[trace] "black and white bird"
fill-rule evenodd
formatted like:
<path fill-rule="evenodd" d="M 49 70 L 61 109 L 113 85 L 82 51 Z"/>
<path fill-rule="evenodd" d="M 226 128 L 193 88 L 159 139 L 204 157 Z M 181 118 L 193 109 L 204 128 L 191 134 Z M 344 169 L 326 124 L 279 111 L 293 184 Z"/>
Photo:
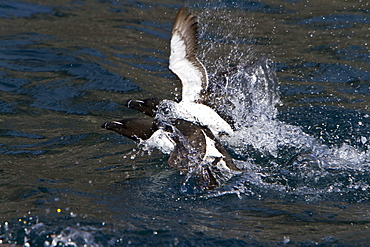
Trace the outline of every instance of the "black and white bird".
<path fill-rule="evenodd" d="M 106 122 L 101 127 L 107 130 L 112 130 L 119 134 L 136 141 L 142 142 L 150 148 L 154 147 L 166 154 L 171 154 L 167 162 L 170 166 L 178 170 L 183 174 L 187 174 L 192 169 L 199 169 L 194 173 L 198 184 L 202 190 L 215 188 L 228 179 L 240 171 L 235 165 L 230 155 L 208 128 L 199 125 L 182 119 L 172 119 L 168 121 L 160 123 L 156 120 L 148 118 L 141 119 L 137 118 L 122 119 L 124 120 Z"/>
<path fill-rule="evenodd" d="M 233 131 L 230 124 L 226 121 L 214 110 L 205 104 L 205 92 L 208 86 L 208 77 L 206 69 L 196 56 L 197 44 L 197 23 L 196 18 L 193 14 L 189 13 L 187 8 L 182 7 L 175 18 L 170 45 L 171 53 L 169 59 L 169 69 L 180 79 L 182 86 L 182 100 L 178 102 L 154 98 L 143 100 L 131 100 L 127 102 L 127 106 L 140 111 L 152 118 L 134 119 L 126 119 L 103 123 L 102 128 L 114 131 L 126 137 L 143 143 L 150 148 L 156 148 L 166 154 L 170 154 L 168 164 L 186 174 L 195 170 L 199 186 L 204 189 L 210 189 L 218 186 L 240 171 L 235 165 L 231 157 L 219 141 L 218 137 L 223 134 L 231 135 Z"/>
<path fill-rule="evenodd" d="M 179 118 L 206 126 L 212 131 L 215 136 L 219 137 L 223 134 L 232 135 L 235 122 L 232 115 L 233 104 L 228 97 L 227 87 L 229 78 L 233 77 L 241 71 L 246 70 L 254 64 L 253 60 L 249 61 L 241 66 L 233 67 L 219 73 L 208 76 L 206 69 L 196 56 L 197 46 L 198 42 L 197 35 L 197 24 L 196 17 L 192 14 L 188 12 L 187 8 L 183 7 L 179 11 L 174 22 L 170 47 L 171 51 L 169 59 L 169 69 L 180 79 L 182 86 L 182 100 L 178 102 L 166 99 L 150 98 L 142 100 L 129 100 L 126 106 L 141 111 L 146 114 L 154 117 L 157 112 L 171 118 Z"/>
<path fill-rule="evenodd" d="M 178 12 L 174 22 L 170 44 L 169 69 L 180 79 L 182 86 L 182 98 L 180 102 L 176 102 L 171 100 L 162 100 L 158 106 L 157 112 L 170 118 L 183 119 L 209 128 L 216 137 L 221 134 L 225 134 L 231 135 L 233 131 L 231 126 L 224 119 L 220 117 L 218 113 L 204 103 L 206 101 L 204 98 L 209 83 L 206 69 L 196 56 L 197 46 L 198 46 L 197 31 L 198 27 L 197 19 L 193 14 L 189 13 L 187 7 L 182 7 Z"/>

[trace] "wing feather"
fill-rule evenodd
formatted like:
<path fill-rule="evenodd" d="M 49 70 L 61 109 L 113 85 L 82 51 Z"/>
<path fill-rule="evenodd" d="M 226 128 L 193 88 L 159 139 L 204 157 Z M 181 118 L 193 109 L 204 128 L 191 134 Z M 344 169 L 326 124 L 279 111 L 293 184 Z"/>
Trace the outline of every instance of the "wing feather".
<path fill-rule="evenodd" d="M 198 25 L 196 16 L 188 12 L 187 7 L 182 7 L 178 12 L 173 25 L 171 42 L 170 43 L 171 52 L 169 60 L 169 69 L 181 80 L 182 86 L 182 100 L 189 102 L 196 102 L 200 101 L 200 93 L 205 90 L 208 84 L 208 78 L 206 70 L 202 63 L 197 59 L 196 54 L 198 42 L 197 35 Z"/>

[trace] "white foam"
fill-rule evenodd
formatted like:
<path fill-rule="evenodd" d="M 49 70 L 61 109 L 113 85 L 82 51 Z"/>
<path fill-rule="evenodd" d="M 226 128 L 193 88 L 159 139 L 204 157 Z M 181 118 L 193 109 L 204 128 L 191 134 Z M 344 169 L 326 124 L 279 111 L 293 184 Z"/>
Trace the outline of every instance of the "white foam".
<path fill-rule="evenodd" d="M 171 137 L 170 138 L 171 133 L 167 132 L 162 129 L 158 129 L 158 130 L 154 132 L 152 136 L 148 139 L 146 140 L 142 140 L 139 145 L 142 146 L 143 151 L 149 151 L 155 148 L 156 148 L 165 154 L 169 154 L 173 151 L 176 144 Z"/>

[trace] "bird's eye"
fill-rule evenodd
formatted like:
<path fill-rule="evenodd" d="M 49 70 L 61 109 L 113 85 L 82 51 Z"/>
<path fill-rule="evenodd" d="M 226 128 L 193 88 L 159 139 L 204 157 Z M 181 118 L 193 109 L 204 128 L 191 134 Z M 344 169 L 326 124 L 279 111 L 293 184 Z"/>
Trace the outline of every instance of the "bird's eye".
<path fill-rule="evenodd" d="M 167 115 L 171 112 L 170 111 L 169 107 L 165 107 L 163 110 L 163 114 Z"/>

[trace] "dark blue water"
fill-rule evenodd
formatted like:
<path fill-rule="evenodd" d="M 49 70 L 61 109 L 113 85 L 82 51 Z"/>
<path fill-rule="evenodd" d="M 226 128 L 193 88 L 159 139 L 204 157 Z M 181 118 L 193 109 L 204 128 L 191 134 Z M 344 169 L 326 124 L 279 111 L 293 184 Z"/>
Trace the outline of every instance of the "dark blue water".
<path fill-rule="evenodd" d="M 233 78 L 231 84 L 232 100 L 240 103 L 235 112 L 242 131 L 234 139 L 224 141 L 237 163 L 246 169 L 219 189 L 195 195 L 180 192 L 184 177 L 167 165 L 168 157 L 155 150 L 150 154 L 139 150 L 134 142 L 99 128 L 103 122 L 124 117 L 143 117 L 137 113 L 122 106 L 126 99 L 156 97 L 172 99 L 179 95 L 180 84 L 167 68 L 172 22 L 178 8 L 185 3 L 173 1 L 54 1 L 6 1 L 0 1 L 0 182 L 0 243 L 30 246 L 350 246 L 367 246 L 370 239 L 370 157 L 369 153 L 370 137 L 370 55 L 369 51 L 370 5 L 365 1 L 328 2 L 294 1 L 189 1 L 185 2 L 200 18 L 200 47 L 199 56 L 211 74 L 253 60 L 264 68 L 255 67 L 250 74 Z M 248 85 L 248 76 L 259 73 L 259 85 Z"/>

